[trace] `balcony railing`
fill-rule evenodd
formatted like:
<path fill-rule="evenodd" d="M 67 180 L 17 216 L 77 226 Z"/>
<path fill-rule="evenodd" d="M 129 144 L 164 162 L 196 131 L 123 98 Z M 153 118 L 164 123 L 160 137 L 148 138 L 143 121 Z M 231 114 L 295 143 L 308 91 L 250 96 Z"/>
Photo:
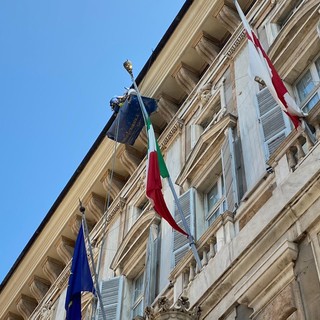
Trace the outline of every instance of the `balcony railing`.
<path fill-rule="evenodd" d="M 200 257 L 202 265 L 202 268 L 205 268 L 211 258 L 212 260 L 215 255 L 225 244 L 230 242 L 234 236 L 234 214 L 229 211 L 225 211 L 223 214 L 219 215 L 215 221 L 208 228 L 205 232 L 196 242 L 196 247 Z M 183 291 L 189 287 L 194 279 L 200 271 L 197 265 L 196 261 L 190 249 L 171 272 L 169 280 L 174 284 L 174 300 L 178 299 L 183 293 Z"/>

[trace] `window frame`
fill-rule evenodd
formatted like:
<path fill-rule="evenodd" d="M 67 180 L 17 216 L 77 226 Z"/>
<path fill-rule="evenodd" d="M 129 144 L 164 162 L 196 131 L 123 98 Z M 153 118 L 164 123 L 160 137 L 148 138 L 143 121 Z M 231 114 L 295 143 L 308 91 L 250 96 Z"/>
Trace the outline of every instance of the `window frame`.
<path fill-rule="evenodd" d="M 302 73 L 295 82 L 294 85 L 294 89 L 296 98 L 302 111 L 309 112 L 315 106 L 320 99 L 320 54 L 318 57 L 314 59 Z M 312 81 L 314 82 L 314 86 L 310 92 L 305 98 L 304 100 L 301 100 L 298 88 L 298 83 L 302 80 L 304 76 L 306 76 L 307 72 L 310 72 Z M 318 98 L 318 101 L 309 109 L 310 108 L 305 109 L 306 107 L 317 94 Z M 319 66 L 318 68 L 316 62 L 319 61 Z"/>
<path fill-rule="evenodd" d="M 132 319 L 137 316 L 143 316 L 144 304 L 144 292 L 145 272 L 144 268 L 138 275 L 137 277 L 133 279 L 132 286 L 132 294 L 131 313 L 131 317 Z M 139 280 L 141 282 L 141 286 L 139 295 L 136 297 L 135 298 L 136 290 L 136 285 Z M 138 309 L 140 306 L 141 303 L 141 307 L 140 314 Z M 138 313 L 135 313 L 135 310 L 138 310 Z"/>

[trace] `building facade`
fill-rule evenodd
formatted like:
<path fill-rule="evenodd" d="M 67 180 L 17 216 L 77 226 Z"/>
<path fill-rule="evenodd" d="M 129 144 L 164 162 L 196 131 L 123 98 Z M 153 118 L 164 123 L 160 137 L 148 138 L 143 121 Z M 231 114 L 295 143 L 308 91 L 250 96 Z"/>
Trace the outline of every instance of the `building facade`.
<path fill-rule="evenodd" d="M 221 319 L 230 320 L 265 319 L 320 320 L 320 75 L 319 0 L 238 0 L 240 5 L 291 94 L 306 113 L 310 132 L 301 128 L 294 129 L 288 118 L 270 96 L 270 92 L 250 76 L 247 40 L 232 0 L 187 1 L 138 76 L 137 81 L 142 95 L 158 99 L 158 110 L 150 117 L 158 135 L 158 140 L 186 218 L 193 234 L 202 266 L 197 265 L 186 238 L 171 229 L 168 223 L 157 215 L 145 195 L 145 182 L 147 139 L 144 130 L 132 146 L 117 143 L 107 138 L 104 129 L 54 204 L 1 285 L 0 300 L 0 320 L 65 319 L 64 303 L 75 239 L 81 222 L 78 198 L 83 199 L 104 306 L 108 320 L 125 319 Z M 95 303 L 91 293 L 82 296 L 82 313 L 85 320 L 96 314 L 96 319 L 103 319 L 100 302 Z M 178 223 L 182 226 L 168 182 L 163 179 L 163 193 L 169 208 Z"/>

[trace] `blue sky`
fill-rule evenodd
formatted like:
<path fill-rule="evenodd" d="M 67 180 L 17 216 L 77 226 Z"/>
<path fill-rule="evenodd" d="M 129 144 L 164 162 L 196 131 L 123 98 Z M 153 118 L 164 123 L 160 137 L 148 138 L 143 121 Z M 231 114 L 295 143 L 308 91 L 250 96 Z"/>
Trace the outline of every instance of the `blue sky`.
<path fill-rule="evenodd" d="M 130 86 L 130 78 L 121 65 L 127 58 L 133 62 L 135 75 L 138 74 L 168 28 L 183 4 L 185 0 L 140 0 L 136 1 L 84 0 L 0 0 L 0 141 L 1 145 L 0 170 L 1 183 L 0 192 L 0 214 L 2 218 L 0 236 L 0 283 L 6 275 L 99 134 L 111 115 L 109 101 L 112 96 L 122 94 L 125 87 Z"/>

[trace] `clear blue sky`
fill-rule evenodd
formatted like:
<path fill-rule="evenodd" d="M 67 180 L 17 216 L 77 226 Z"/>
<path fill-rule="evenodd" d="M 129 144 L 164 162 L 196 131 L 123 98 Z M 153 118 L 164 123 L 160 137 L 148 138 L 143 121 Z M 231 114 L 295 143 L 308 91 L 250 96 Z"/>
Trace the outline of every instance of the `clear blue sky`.
<path fill-rule="evenodd" d="M 111 115 L 109 101 L 112 96 L 122 94 L 125 87 L 130 86 L 130 78 L 121 65 L 127 58 L 133 62 L 136 76 L 155 48 L 184 3 L 184 0 L 140 0 L 136 1 L 104 0 L 0 0 L 0 121 L 1 156 L 0 171 L 1 182 L 0 193 L 0 214 L 1 218 L 0 243 L 0 283 L 4 278 L 101 131 Z"/>

